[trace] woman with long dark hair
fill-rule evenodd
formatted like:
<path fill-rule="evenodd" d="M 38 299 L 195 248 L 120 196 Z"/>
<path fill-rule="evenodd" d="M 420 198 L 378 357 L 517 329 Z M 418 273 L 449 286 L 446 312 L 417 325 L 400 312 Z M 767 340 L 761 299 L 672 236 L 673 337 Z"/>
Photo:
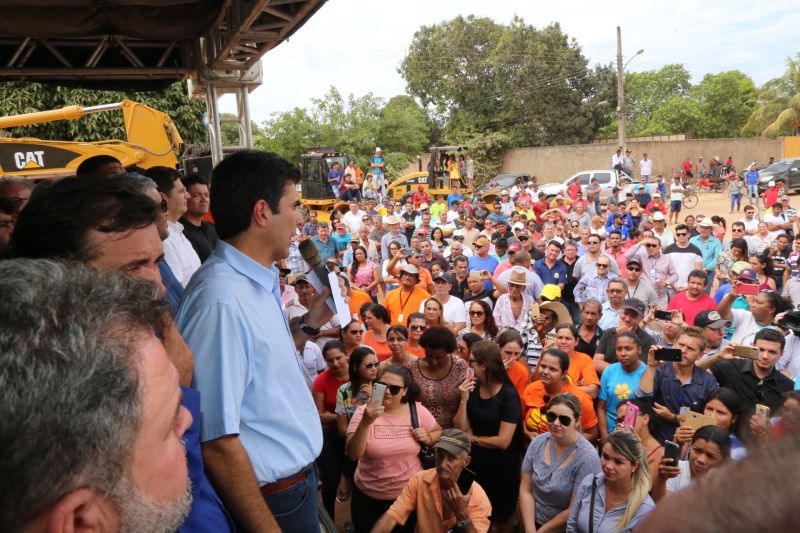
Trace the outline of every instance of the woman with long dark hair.
<path fill-rule="evenodd" d="M 420 340 L 424 332 L 427 328 L 427 320 L 424 314 L 419 312 L 415 312 L 410 314 L 407 320 L 408 338 L 408 342 L 407 351 L 412 355 L 416 357 L 420 357 L 424 355 L 424 350 L 420 344 Z"/>
<path fill-rule="evenodd" d="M 459 337 L 467 333 L 474 333 L 478 335 L 483 339 L 494 339 L 498 333 L 498 329 L 495 323 L 491 307 L 485 300 L 475 300 L 467 304 L 468 322 L 467 326 L 459 332 Z"/>
<path fill-rule="evenodd" d="M 746 447 L 737 435 L 739 427 L 739 422 L 743 415 L 740 397 L 735 391 L 727 387 L 721 387 L 709 393 L 704 409 L 704 414 L 716 419 L 716 426 L 728 433 L 731 443 L 731 457 L 736 460 L 743 458 L 746 454 Z M 680 457 L 685 457 L 694 434 L 695 430 L 689 426 L 683 425 L 677 428 L 674 439 L 677 444 L 681 445 Z"/>
<path fill-rule="evenodd" d="M 342 342 L 344 346 L 344 351 L 347 358 L 349 358 L 353 351 L 360 346 L 362 346 L 363 332 L 363 325 L 357 320 L 353 320 L 341 329 Z"/>
<path fill-rule="evenodd" d="M 369 532 L 380 517 L 400 495 L 411 477 L 422 468 L 419 457 L 421 444 L 433 445 L 441 435 L 441 429 L 430 412 L 417 400 L 420 391 L 407 368 L 397 365 L 388 365 L 381 373 L 375 383 L 381 383 L 387 387 L 381 407 L 376 408 L 365 405 L 358 407 L 347 429 L 346 451 L 351 460 L 359 461 L 355 473 L 351 511 L 356 532 Z M 419 428 L 413 428 L 409 404 L 415 402 Z"/>
<path fill-rule="evenodd" d="M 476 479 L 487 494 L 492 505 L 490 520 L 495 531 L 511 531 L 519 491 L 520 453 L 520 440 L 515 438 L 521 419 L 521 407 L 519 395 L 508 377 L 498 346 L 493 341 L 483 340 L 472 345 L 469 363 L 474 372 L 474 378 L 468 377 L 459 385 L 460 403 L 454 421 L 454 426 L 471 435 L 472 445 L 470 468 L 476 473 Z"/>
<path fill-rule="evenodd" d="M 335 411 L 338 389 L 348 381 L 348 364 L 344 346 L 341 341 L 333 340 L 327 342 L 322 350 L 323 356 L 328 366 L 327 370 L 318 375 L 313 384 L 312 393 L 321 420 L 323 433 L 323 448 L 318 460 L 322 482 L 322 499 L 324 507 L 333 520 L 335 512 L 335 502 L 345 460 L 344 449 L 344 440 L 337 428 L 338 416 Z"/>
<path fill-rule="evenodd" d="M 390 358 L 382 362 L 379 369 L 379 372 L 389 365 L 393 364 L 401 366 L 407 366 L 416 357 L 408 353 L 407 349 L 409 333 L 405 327 L 400 325 L 389 326 L 387 333 L 387 342 L 392 354 Z"/>
<path fill-rule="evenodd" d="M 337 425 L 341 435 L 345 435 L 349 423 L 357 408 L 367 403 L 372 391 L 372 383 L 376 377 L 379 364 L 374 350 L 368 346 L 361 346 L 353 350 L 348 361 L 348 373 L 349 381 L 338 389 L 336 401 Z"/>
<path fill-rule="evenodd" d="M 374 299 L 377 295 L 377 288 L 380 281 L 380 277 L 377 265 L 368 258 L 367 249 L 362 245 L 358 245 L 353 253 L 353 262 L 348 268 L 349 277 L 351 285 L 369 294 Z"/>
<path fill-rule="evenodd" d="M 578 486 L 567 524 L 567 533 L 608 533 L 631 532 L 644 517 L 656 507 L 648 493 L 651 487 L 650 471 L 645 464 L 644 450 L 638 437 L 630 431 L 618 430 L 608 435 L 604 440 L 600 458 L 602 473 L 587 475 Z"/>
<path fill-rule="evenodd" d="M 776 286 L 775 282 L 769 275 L 773 268 L 772 258 L 769 254 L 769 247 L 763 253 L 755 255 L 751 255 L 748 260 L 751 269 L 755 271 L 758 277 L 758 290 L 761 291 L 769 290 L 774 291 L 776 290 Z"/>
<path fill-rule="evenodd" d="M 391 351 L 388 345 L 386 336 L 391 319 L 389 314 L 386 308 L 379 304 L 372 304 L 366 309 L 365 316 L 365 323 L 367 330 L 363 336 L 363 343 L 373 348 L 380 362 L 391 357 Z"/>

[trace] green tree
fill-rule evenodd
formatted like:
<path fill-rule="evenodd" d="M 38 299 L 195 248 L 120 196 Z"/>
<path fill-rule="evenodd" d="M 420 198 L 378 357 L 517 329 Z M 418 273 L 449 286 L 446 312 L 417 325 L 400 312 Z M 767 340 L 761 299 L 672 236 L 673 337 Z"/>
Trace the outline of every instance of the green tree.
<path fill-rule="evenodd" d="M 168 114 L 175 124 L 185 143 L 207 143 L 207 133 L 201 121 L 205 106 L 204 102 L 191 100 L 188 96 L 186 82 L 178 82 L 159 92 L 123 92 L 64 87 L 38 83 L 14 83 L 0 84 L 0 107 L 5 115 L 17 114 L 56 109 L 70 105 L 88 106 L 116 102 L 127 98 L 147 105 Z M 61 121 L 9 129 L 8 135 L 15 137 L 27 136 L 53 140 L 98 141 L 109 139 L 125 139 L 125 130 L 121 111 L 90 114 L 76 121 Z"/>
<path fill-rule="evenodd" d="M 701 118 L 700 106 L 696 100 L 682 96 L 675 95 L 654 111 L 646 126 L 639 134 L 644 135 L 668 135 L 674 133 L 688 133 L 693 134 L 698 131 Z"/>
<path fill-rule="evenodd" d="M 755 108 L 742 129 L 742 135 L 760 135 L 773 137 L 784 134 L 800 135 L 800 52 L 793 58 L 786 58 L 786 69 L 783 75 L 768 81 L 759 90 L 755 102 Z"/>
<path fill-rule="evenodd" d="M 391 98 L 380 112 L 379 117 L 377 138 L 383 150 L 408 154 L 417 154 L 426 150 L 430 137 L 431 128 L 429 119 L 425 111 L 412 97 L 405 95 L 401 95 Z"/>
<path fill-rule="evenodd" d="M 514 146 L 585 142 L 590 140 L 602 123 L 599 119 L 606 111 L 597 112 L 603 101 L 613 97 L 612 76 L 607 66 L 590 70 L 577 42 L 562 32 L 557 23 L 538 30 L 517 17 L 508 25 L 499 24 L 488 18 L 458 17 L 430 26 L 422 26 L 414 35 L 409 50 L 399 69 L 407 84 L 407 91 L 426 107 L 431 107 L 444 125 L 444 140 L 467 137 L 479 133 L 502 132 Z"/>
<path fill-rule="evenodd" d="M 756 88 L 751 78 L 738 70 L 734 70 L 713 74 L 707 74 L 700 83 L 692 91 L 692 96 L 699 107 L 700 119 L 696 133 L 699 137 L 708 138 L 725 138 L 738 136 L 755 107 Z"/>
<path fill-rule="evenodd" d="M 628 136 L 649 135 L 652 129 L 649 123 L 653 116 L 659 108 L 665 105 L 675 96 L 688 96 L 692 88 L 690 80 L 691 76 L 682 64 L 669 64 L 658 70 L 625 73 L 625 107 L 626 129 Z M 685 133 L 671 130 L 669 133 Z"/>
<path fill-rule="evenodd" d="M 236 122 L 221 122 L 222 142 L 223 146 L 237 146 L 240 142 L 240 135 L 238 125 Z M 261 133 L 259 126 L 255 121 L 251 121 L 251 132 L 254 138 Z M 236 115 L 231 113 L 220 113 L 220 120 L 229 119 L 236 120 Z"/>

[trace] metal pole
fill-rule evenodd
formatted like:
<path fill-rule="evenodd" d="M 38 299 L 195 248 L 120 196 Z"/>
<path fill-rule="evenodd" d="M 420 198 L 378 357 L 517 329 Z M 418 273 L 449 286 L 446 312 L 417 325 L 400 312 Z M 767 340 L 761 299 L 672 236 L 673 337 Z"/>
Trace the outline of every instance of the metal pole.
<path fill-rule="evenodd" d="M 617 25 L 617 67 L 618 85 L 617 89 L 618 95 L 618 147 L 623 148 L 625 147 L 625 118 L 624 83 L 623 61 L 621 39 L 621 28 Z"/>

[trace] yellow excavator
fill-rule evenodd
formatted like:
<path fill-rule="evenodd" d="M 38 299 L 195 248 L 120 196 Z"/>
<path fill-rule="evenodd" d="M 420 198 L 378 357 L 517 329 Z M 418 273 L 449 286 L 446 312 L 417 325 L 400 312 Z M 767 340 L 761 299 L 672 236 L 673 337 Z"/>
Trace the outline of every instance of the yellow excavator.
<path fill-rule="evenodd" d="M 46 140 L 34 138 L 0 138 L 0 175 L 24 176 L 31 179 L 42 178 L 53 178 L 75 174 L 77 167 L 86 159 L 100 155 L 113 156 L 125 166 L 136 165 L 143 168 L 162 166 L 177 168 L 183 142 L 174 124 L 167 114 L 131 100 L 123 100 L 119 102 L 88 107 L 68 106 L 61 109 L 0 117 L 0 129 L 64 120 L 77 120 L 88 114 L 120 110 L 123 114 L 127 140 L 116 139 L 93 142 L 85 142 Z"/>

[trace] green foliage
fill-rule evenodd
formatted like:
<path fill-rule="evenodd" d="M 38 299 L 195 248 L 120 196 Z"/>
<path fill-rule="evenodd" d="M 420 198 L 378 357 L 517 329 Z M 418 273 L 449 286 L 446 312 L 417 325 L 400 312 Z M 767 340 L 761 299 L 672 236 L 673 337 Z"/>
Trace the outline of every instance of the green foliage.
<path fill-rule="evenodd" d="M 207 141 L 207 134 L 201 120 L 205 107 L 204 102 L 189 100 L 185 82 L 177 82 L 161 92 L 119 92 L 65 87 L 36 83 L 15 83 L 0 83 L 0 107 L 5 115 L 19 114 L 56 109 L 70 105 L 89 106 L 117 102 L 125 98 L 145 104 L 168 114 L 175 124 L 185 143 L 203 143 Z M 14 137 L 35 137 L 53 140 L 96 141 L 111 139 L 125 139 L 125 131 L 121 112 L 93 113 L 75 121 L 59 121 L 10 129 L 7 133 Z"/>
<path fill-rule="evenodd" d="M 630 72 L 625 72 L 625 107 L 626 131 L 629 136 L 650 135 L 652 131 L 659 129 L 650 125 L 651 120 L 658 109 L 668 103 L 674 96 L 687 96 L 691 90 L 690 74 L 682 64 L 669 64 L 656 71 Z M 668 130 L 660 133 L 683 133 L 683 131 Z M 617 136 L 615 131 L 612 136 Z"/>
<path fill-rule="evenodd" d="M 692 91 L 693 98 L 698 104 L 701 118 L 696 133 L 700 138 L 719 138 L 736 137 L 747 120 L 755 106 L 756 88 L 751 78 L 737 70 L 713 74 L 707 74 L 700 83 Z"/>
<path fill-rule="evenodd" d="M 240 137 L 238 125 L 236 122 L 222 122 L 221 126 L 222 142 L 223 146 L 236 146 L 240 144 Z M 257 123 L 251 120 L 251 131 L 254 138 L 261 133 L 260 129 Z M 231 113 L 220 113 L 220 119 L 232 119 L 236 120 L 236 115 Z"/>
<path fill-rule="evenodd" d="M 445 124 L 444 139 L 464 138 L 481 133 L 500 132 L 514 146 L 526 146 L 588 142 L 608 117 L 607 103 L 614 100 L 613 74 L 608 66 L 589 69 L 577 43 L 562 32 L 557 23 L 538 30 L 517 17 L 508 25 L 499 24 L 488 18 L 458 16 L 443 23 L 422 27 L 415 33 L 407 55 L 398 70 L 406 80 L 408 92 L 424 105 L 433 107 L 439 121 Z"/>
<path fill-rule="evenodd" d="M 654 111 L 644 130 L 640 131 L 640 135 L 667 135 L 680 132 L 685 133 L 692 133 L 698 131 L 701 118 L 700 107 L 696 100 L 676 95 L 674 95 Z"/>
<path fill-rule="evenodd" d="M 745 135 L 760 135 L 771 137 L 790 134 L 795 135 L 800 134 L 800 52 L 793 58 L 786 58 L 786 69 L 783 75 L 768 81 L 758 91 L 755 108 L 742 128 L 741 133 Z"/>
<path fill-rule="evenodd" d="M 255 139 L 256 146 L 262 149 L 273 151 L 292 161 L 299 162 L 300 155 L 312 147 L 329 146 L 354 157 L 365 171 L 376 146 L 381 146 L 386 161 L 387 175 L 396 178 L 415 156 L 425 150 L 430 140 L 431 123 L 423 109 L 409 96 L 396 96 L 384 105 L 384 101 L 371 93 L 358 97 L 351 94 L 345 99 L 334 86 L 322 98 L 312 99 L 312 104 L 308 109 L 296 108 L 290 112 L 277 113 L 264 123 L 263 131 Z"/>

